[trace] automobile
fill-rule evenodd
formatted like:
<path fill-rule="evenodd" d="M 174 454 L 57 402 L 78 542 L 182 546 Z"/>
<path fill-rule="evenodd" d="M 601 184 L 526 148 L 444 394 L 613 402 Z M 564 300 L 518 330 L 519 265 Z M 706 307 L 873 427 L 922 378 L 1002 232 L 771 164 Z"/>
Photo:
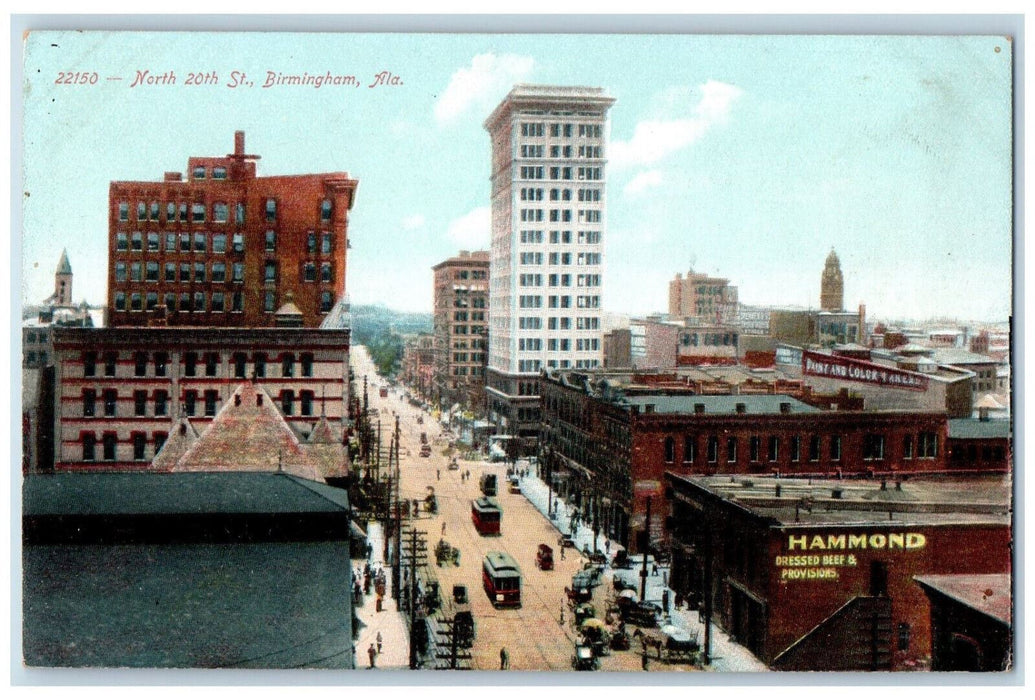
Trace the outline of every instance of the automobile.
<path fill-rule="evenodd" d="M 592 671 L 598 668 L 599 662 L 590 646 L 580 644 L 575 647 L 575 651 L 571 661 L 573 670 L 578 671 Z"/>
<path fill-rule="evenodd" d="M 542 570 L 552 570 L 554 566 L 553 557 L 553 552 L 552 548 L 545 544 L 539 544 L 536 557 L 537 566 Z"/>

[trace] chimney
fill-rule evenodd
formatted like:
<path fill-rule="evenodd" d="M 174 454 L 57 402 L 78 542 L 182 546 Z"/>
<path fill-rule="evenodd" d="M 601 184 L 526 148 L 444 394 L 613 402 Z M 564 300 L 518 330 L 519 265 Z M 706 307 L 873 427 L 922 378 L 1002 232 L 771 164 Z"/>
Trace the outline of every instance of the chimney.
<path fill-rule="evenodd" d="M 234 138 L 235 155 L 242 156 L 245 154 L 245 132 L 240 130 L 235 131 Z"/>
<path fill-rule="evenodd" d="M 166 171 L 163 178 L 165 182 L 178 182 L 182 181 L 182 173 L 173 171 Z"/>
<path fill-rule="evenodd" d="M 842 488 L 836 487 L 831 490 L 831 497 L 834 499 L 841 499 L 843 495 L 843 491 Z"/>
<path fill-rule="evenodd" d="M 705 414 L 705 405 L 702 403 L 694 403 L 694 414 Z"/>
<path fill-rule="evenodd" d="M 779 410 L 781 414 L 787 414 L 791 413 L 791 406 L 790 402 L 781 402 L 779 405 Z"/>
<path fill-rule="evenodd" d="M 736 403 L 735 408 L 737 414 L 746 414 L 746 403 Z"/>
<path fill-rule="evenodd" d="M 234 402 L 235 406 L 240 406 L 241 402 L 241 398 L 239 394 L 235 394 L 234 398 Z"/>
<path fill-rule="evenodd" d="M 256 405 L 258 406 L 262 406 L 263 404 L 263 395 L 257 392 L 256 397 Z"/>

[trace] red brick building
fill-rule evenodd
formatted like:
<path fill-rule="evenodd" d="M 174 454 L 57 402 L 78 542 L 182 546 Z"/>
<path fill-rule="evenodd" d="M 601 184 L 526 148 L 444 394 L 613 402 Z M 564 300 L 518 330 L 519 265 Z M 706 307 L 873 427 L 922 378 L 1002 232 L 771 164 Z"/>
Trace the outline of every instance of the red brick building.
<path fill-rule="evenodd" d="M 485 369 L 487 362 L 487 342 L 489 294 L 489 251 L 460 251 L 459 255 L 446 259 L 433 267 L 434 345 L 433 398 L 441 405 L 448 407 L 456 402 L 481 411 L 484 406 Z"/>
<path fill-rule="evenodd" d="M 338 444 L 343 442 L 347 414 L 349 329 L 274 328 L 249 329 L 156 327 L 152 328 L 54 328 L 56 412 L 55 419 L 55 471 L 139 471 L 171 467 L 174 461 L 168 453 L 151 465 L 168 441 L 173 451 L 204 432 L 244 382 L 252 381 L 269 398 L 299 441 L 308 439 L 324 421 Z M 243 460 L 247 451 L 242 444 L 238 457 Z M 265 456 L 276 464 L 277 452 Z M 252 427 L 259 430 L 265 423 L 255 422 Z"/>
<path fill-rule="evenodd" d="M 932 645 L 931 610 L 924 592 L 914 577 L 932 575 L 1007 574 L 1012 570 L 1010 483 L 1009 477 L 935 478 L 914 475 L 904 481 L 783 479 L 750 477 L 684 476 L 668 473 L 665 480 L 671 494 L 671 514 L 667 520 L 671 534 L 673 562 L 670 586 L 774 670 L 807 671 L 922 670 L 931 668 Z"/>
<path fill-rule="evenodd" d="M 108 325 L 112 327 L 154 325 L 256 327 L 273 326 L 273 313 L 291 298 L 302 312 L 304 326 L 316 328 L 344 294 L 348 240 L 348 213 L 353 205 L 358 182 L 345 172 L 264 177 L 256 176 L 256 156 L 245 153 L 244 132 L 235 132 L 234 152 L 222 157 L 189 157 L 186 178 L 180 172 L 167 172 L 161 182 L 129 181 L 111 182 L 109 193 Z"/>
<path fill-rule="evenodd" d="M 555 489 L 586 514 L 588 522 L 634 552 L 643 548 L 634 535 L 644 530 L 648 497 L 655 503 L 649 528 L 651 542 L 663 542 L 663 475 L 667 470 L 688 474 L 780 474 L 790 476 L 822 476 L 944 472 L 949 467 L 946 458 L 947 421 L 944 412 L 822 410 L 786 395 L 697 395 L 623 386 L 614 380 L 573 372 L 554 372 L 541 377 L 542 413 L 542 470 Z"/>

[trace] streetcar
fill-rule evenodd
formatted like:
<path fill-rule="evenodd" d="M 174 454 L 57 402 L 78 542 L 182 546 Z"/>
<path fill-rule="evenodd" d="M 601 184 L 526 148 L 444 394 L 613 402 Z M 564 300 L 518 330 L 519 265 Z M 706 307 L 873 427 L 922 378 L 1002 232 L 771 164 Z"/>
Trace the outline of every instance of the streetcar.
<path fill-rule="evenodd" d="M 497 475 L 493 473 L 483 473 L 480 478 L 480 491 L 486 496 L 493 496 L 497 495 Z"/>
<path fill-rule="evenodd" d="M 483 561 L 483 586 L 494 607 L 521 607 L 521 573 L 516 561 L 508 554 L 500 552 L 492 551 L 487 553 Z"/>
<path fill-rule="evenodd" d="M 471 513 L 472 521 L 477 531 L 482 535 L 500 535 L 502 510 L 496 500 L 488 497 L 482 497 L 472 502 Z"/>

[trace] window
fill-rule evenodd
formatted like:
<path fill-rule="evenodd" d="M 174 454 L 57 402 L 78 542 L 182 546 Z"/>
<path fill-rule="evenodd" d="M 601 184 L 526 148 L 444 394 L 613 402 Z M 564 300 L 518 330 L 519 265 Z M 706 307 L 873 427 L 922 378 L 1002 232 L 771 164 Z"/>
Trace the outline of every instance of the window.
<path fill-rule="evenodd" d="M 219 357 L 218 353 L 206 353 L 205 358 L 205 376 L 212 377 L 217 376 L 217 369 L 219 361 Z"/>
<path fill-rule="evenodd" d="M 325 292 L 327 291 L 321 293 L 320 309 L 322 313 L 326 313 L 331 311 L 333 304 L 333 296 L 331 292 Z"/>
<path fill-rule="evenodd" d="M 130 280 L 133 282 L 138 282 L 142 281 L 142 266 L 140 262 L 133 262 L 130 266 Z"/>
<path fill-rule="evenodd" d="M 327 222 L 331 220 L 333 211 L 332 202 L 330 199 L 324 199 L 321 204 L 321 210 L 320 215 L 321 221 Z"/>
<path fill-rule="evenodd" d="M 234 377 L 237 378 L 246 378 L 246 355 L 243 353 L 235 353 L 232 358 Z"/>
<path fill-rule="evenodd" d="M 211 311 L 213 312 L 222 313 L 225 309 L 225 296 L 223 292 L 212 292 L 212 298 Z"/>
<path fill-rule="evenodd" d="M 135 365 L 134 372 L 134 376 L 141 377 L 146 376 L 146 369 L 148 357 L 146 352 L 137 352 L 134 356 L 134 361 Z"/>
<path fill-rule="evenodd" d="M 131 250 L 137 252 L 142 251 L 143 245 L 143 238 L 142 233 L 138 231 L 133 233 L 131 239 Z"/>
<path fill-rule="evenodd" d="M 106 417 L 117 417 L 117 390 L 111 389 L 107 389 L 103 391 L 104 415 Z"/>
<path fill-rule="evenodd" d="M 149 232 L 147 235 L 147 250 L 150 252 L 158 252 L 160 249 L 160 238 L 158 232 Z"/>
<path fill-rule="evenodd" d="M 756 462 L 760 461 L 761 439 L 757 436 L 752 436 L 749 441 L 749 458 L 751 462 Z"/>
<path fill-rule="evenodd" d="M 718 460 L 718 439 L 715 435 L 708 438 L 707 449 L 707 461 L 712 464 L 716 463 Z"/>
<path fill-rule="evenodd" d="M 193 299 L 193 311 L 198 312 L 204 312 L 206 309 L 206 294 L 203 292 L 195 292 Z"/>
<path fill-rule="evenodd" d="M 127 267 L 125 262 L 119 261 L 115 263 L 115 281 L 118 283 L 125 283 L 127 276 Z"/>
<path fill-rule="evenodd" d="M 884 436 L 877 434 L 868 434 L 863 436 L 863 459 L 867 461 L 884 460 Z"/>
<path fill-rule="evenodd" d="M 124 232 L 118 232 L 116 235 L 116 251 L 128 251 L 128 235 Z"/>
<path fill-rule="evenodd" d="M 184 312 L 188 312 L 192 310 L 192 306 L 191 295 L 187 292 L 182 292 L 179 297 L 179 307 L 180 311 Z"/>
<path fill-rule="evenodd" d="M 907 460 L 911 460 L 913 457 L 913 440 L 911 435 L 906 435 L 903 439 L 903 459 Z"/>
<path fill-rule="evenodd" d="M 820 458 L 820 437 L 815 435 L 810 437 L 809 446 L 809 453 L 808 458 L 810 462 L 818 462 Z"/>
<path fill-rule="evenodd" d="M 321 263 L 321 282 L 325 283 L 329 283 L 333 282 L 332 266 L 331 263 Z"/>
<path fill-rule="evenodd" d="M 168 202 L 166 208 L 166 221 L 170 223 L 175 222 L 176 216 L 176 204 L 173 202 Z M 173 247 L 167 246 L 167 250 L 172 250 Z"/>
<path fill-rule="evenodd" d="M 306 282 L 316 282 L 316 267 L 314 263 L 308 262 L 303 265 L 303 280 Z"/>
<path fill-rule="evenodd" d="M 176 308 L 176 294 L 171 292 L 164 295 L 164 303 L 166 307 L 169 312 L 175 312 Z"/>
<path fill-rule="evenodd" d="M 265 282 L 276 282 L 276 262 L 266 262 L 264 268 L 264 278 Z"/>
<path fill-rule="evenodd" d="M 240 292 L 234 292 L 232 296 L 232 303 L 231 312 L 243 312 L 243 294 Z"/>
<path fill-rule="evenodd" d="M 779 438 L 775 436 L 771 436 L 768 440 L 767 458 L 769 462 L 774 462 L 778 461 L 779 455 Z"/>
<path fill-rule="evenodd" d="M 234 233 L 232 239 L 232 245 L 233 251 L 238 253 L 244 251 L 244 237 L 243 233 Z"/>
<path fill-rule="evenodd" d="M 179 238 L 179 248 L 181 253 L 189 253 L 191 249 L 191 238 L 189 233 L 180 233 Z"/>
<path fill-rule="evenodd" d="M 311 391 L 301 391 L 300 394 L 301 416 L 312 416 L 313 414 L 314 393 Z"/>
<path fill-rule="evenodd" d="M 666 463 L 673 463 L 675 460 L 675 440 L 671 437 L 666 437 L 664 441 L 664 459 Z"/>
<path fill-rule="evenodd" d="M 232 282 L 239 282 L 243 281 L 244 277 L 244 263 L 240 263 L 234 262 L 232 268 Z"/>
<path fill-rule="evenodd" d="M 215 180 L 225 180 L 227 177 L 227 169 L 222 166 L 215 166 L 212 170 L 212 178 Z"/>
<path fill-rule="evenodd" d="M 196 376 L 197 370 L 196 368 L 197 364 L 198 356 L 196 352 L 188 352 L 184 354 L 184 376 L 191 377 Z"/>
<path fill-rule="evenodd" d="M 830 457 L 832 461 L 841 461 L 841 449 L 842 445 L 841 436 L 835 436 L 830 437 Z"/>
<path fill-rule="evenodd" d="M 121 201 L 118 205 L 118 215 L 119 221 L 128 221 L 129 217 L 129 204 L 125 201 Z"/>
<path fill-rule="evenodd" d="M 185 415 L 192 417 L 196 415 L 197 391 L 193 390 L 185 390 L 183 400 L 184 411 Z"/>
<path fill-rule="evenodd" d="M 212 240 L 212 247 L 213 253 L 222 254 L 226 252 L 226 234 L 218 233 L 213 235 Z"/>
<path fill-rule="evenodd" d="M 191 218 L 192 222 L 197 223 L 204 222 L 206 215 L 206 206 L 202 203 L 196 203 L 191 205 Z"/>
<path fill-rule="evenodd" d="M 270 222 L 276 221 L 277 215 L 277 204 L 276 200 L 272 198 L 267 198 L 265 204 L 265 210 L 266 220 Z"/>
<path fill-rule="evenodd" d="M 313 357 L 312 353 L 303 353 L 300 358 L 301 368 L 301 377 L 313 377 Z"/>
<path fill-rule="evenodd" d="M 83 377 L 91 377 L 96 376 L 97 353 L 93 351 L 88 351 L 83 353 Z"/>
<path fill-rule="evenodd" d="M 245 204 L 240 202 L 235 204 L 235 222 L 239 225 L 244 224 L 246 219 L 245 216 Z"/>
<path fill-rule="evenodd" d="M 194 282 L 199 283 L 204 283 L 206 279 L 206 264 L 202 262 L 194 263 L 194 276 Z"/>
<path fill-rule="evenodd" d="M 792 436 L 790 439 L 790 460 L 795 463 L 800 462 L 801 452 L 801 441 L 800 436 Z"/>
<path fill-rule="evenodd" d="M 261 378 L 265 377 L 266 359 L 266 355 L 263 353 L 257 353 L 253 356 L 254 370 L 254 377 Z"/>
<path fill-rule="evenodd" d="M 176 264 L 168 261 L 165 265 L 164 281 L 167 283 L 176 283 Z"/>
<path fill-rule="evenodd" d="M 938 451 L 938 437 L 936 433 L 930 432 L 922 432 L 918 434 L 917 445 L 917 456 L 922 459 L 933 459 L 937 457 Z"/>
<path fill-rule="evenodd" d="M 268 253 L 276 250 L 276 232 L 271 230 L 267 230 L 265 234 L 265 249 Z"/>
<path fill-rule="evenodd" d="M 156 432 L 153 434 L 154 446 L 154 455 L 157 456 L 160 452 L 167 438 L 167 434 L 163 432 Z"/>
<path fill-rule="evenodd" d="M 117 435 L 114 433 L 105 433 L 102 438 L 103 444 L 103 460 L 112 462 L 116 460 L 116 455 Z"/>
<path fill-rule="evenodd" d="M 205 416 L 210 417 L 215 416 L 218 400 L 219 392 L 216 390 L 206 390 L 204 394 L 205 412 Z"/>
<path fill-rule="evenodd" d="M 693 436 L 684 436 L 683 463 L 688 464 L 693 464 L 696 460 L 696 438 Z"/>
<path fill-rule="evenodd" d="M 133 457 L 134 461 L 142 461 L 146 459 L 145 455 L 146 443 L 146 433 L 132 433 L 133 453 Z"/>
<path fill-rule="evenodd" d="M 229 213 L 228 204 L 221 202 L 217 202 L 213 204 L 213 221 L 217 223 L 226 223 L 229 218 Z"/>
<path fill-rule="evenodd" d="M 207 238 L 205 232 L 196 232 L 193 237 L 194 245 L 194 252 L 199 253 L 205 253 L 207 249 Z"/>
<path fill-rule="evenodd" d="M 321 255 L 327 255 L 331 254 L 332 250 L 332 246 L 333 240 L 331 232 L 323 232 L 321 236 Z"/>
<path fill-rule="evenodd" d="M 283 390 L 281 394 L 282 412 L 286 415 L 293 415 L 294 397 L 294 392 L 291 390 Z"/>
<path fill-rule="evenodd" d="M 83 417 L 91 417 L 95 416 L 96 404 L 96 391 L 93 389 L 84 389 L 82 393 L 83 405 Z"/>
<path fill-rule="evenodd" d="M 146 264 L 146 282 L 158 282 L 159 274 L 159 266 L 158 262 L 152 261 L 148 261 Z"/>
<path fill-rule="evenodd" d="M 212 282 L 217 283 L 221 283 L 226 281 L 226 264 L 222 262 L 214 262 L 212 265 Z"/>
<path fill-rule="evenodd" d="M 154 394 L 154 416 L 167 416 L 168 395 L 167 391 L 163 390 L 156 390 Z"/>
<path fill-rule="evenodd" d="M 727 440 L 727 463 L 733 464 L 737 462 L 737 438 L 733 437 L 729 437 Z"/>
<path fill-rule="evenodd" d="M 295 358 L 292 353 L 288 353 L 282 356 L 282 377 L 290 378 L 294 376 L 294 368 Z"/>
<path fill-rule="evenodd" d="M 140 200 L 137 204 L 137 215 L 136 217 L 138 221 L 146 220 L 146 203 Z"/>
<path fill-rule="evenodd" d="M 179 221 L 184 223 L 188 221 L 188 204 L 184 202 L 179 204 L 178 211 L 178 217 Z"/>
<path fill-rule="evenodd" d="M 96 460 L 95 450 L 96 436 L 92 433 L 81 433 L 82 455 L 82 460 L 91 462 Z"/>
<path fill-rule="evenodd" d="M 910 647 L 911 635 L 911 628 L 909 623 L 903 622 L 899 622 L 897 629 L 897 645 L 898 651 L 908 651 Z"/>
<path fill-rule="evenodd" d="M 317 243 L 317 237 L 315 232 L 310 231 L 307 235 L 307 245 L 306 249 L 307 253 L 314 254 L 316 253 Z"/>
<path fill-rule="evenodd" d="M 107 352 L 104 357 L 105 368 L 104 372 L 106 377 L 114 377 L 116 373 L 117 354 L 113 352 Z"/>
<path fill-rule="evenodd" d="M 195 179 L 205 179 L 206 175 L 206 170 L 204 166 L 197 166 L 192 169 L 192 177 Z"/>
<path fill-rule="evenodd" d="M 191 267 L 190 263 L 181 263 L 179 268 L 180 272 L 179 277 L 179 281 L 182 283 L 186 283 L 190 281 L 190 275 Z"/>
<path fill-rule="evenodd" d="M 146 416 L 146 412 L 147 394 L 146 390 L 138 390 L 134 392 L 134 416 Z"/>

